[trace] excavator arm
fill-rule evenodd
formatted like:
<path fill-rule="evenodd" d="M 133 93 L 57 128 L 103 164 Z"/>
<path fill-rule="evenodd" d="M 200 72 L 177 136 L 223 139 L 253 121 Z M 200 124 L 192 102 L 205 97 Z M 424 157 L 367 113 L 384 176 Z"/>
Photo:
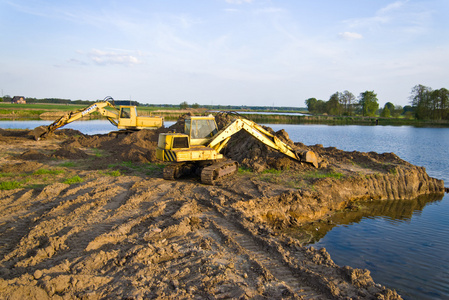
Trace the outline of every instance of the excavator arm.
<path fill-rule="evenodd" d="M 96 111 L 107 118 L 112 124 L 116 126 L 118 125 L 119 111 L 115 106 L 108 101 L 104 100 L 106 101 L 97 102 L 91 105 L 86 108 L 71 112 L 67 113 L 46 127 L 44 131 L 34 135 L 37 140 L 45 137 L 52 133 L 57 129 L 79 119 Z M 113 111 L 105 109 L 109 107 Z"/>
<path fill-rule="evenodd" d="M 224 147 L 232 136 L 233 135 L 243 129 L 255 138 L 264 144 L 298 161 L 310 163 L 314 165 L 314 167 L 318 168 L 318 164 L 316 154 L 312 151 L 297 152 L 278 138 L 259 125 L 247 119 L 239 118 L 223 129 L 211 140 L 207 146 L 213 148 L 218 152 Z"/>

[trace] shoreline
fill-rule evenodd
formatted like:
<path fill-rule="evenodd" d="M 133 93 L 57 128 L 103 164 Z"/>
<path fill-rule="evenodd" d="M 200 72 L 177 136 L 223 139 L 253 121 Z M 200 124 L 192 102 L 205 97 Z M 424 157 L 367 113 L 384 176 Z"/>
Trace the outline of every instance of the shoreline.
<path fill-rule="evenodd" d="M 248 111 L 237 111 L 237 113 L 257 123 L 270 124 L 312 124 L 335 125 L 362 125 L 373 126 L 377 125 L 394 126 L 438 127 L 449 127 L 449 121 L 418 120 L 402 118 L 392 118 L 353 116 L 308 115 L 280 115 L 275 113 L 265 112 L 258 114 L 254 112 L 248 113 Z M 65 105 L 60 109 L 51 107 L 59 105 L 51 105 L 50 111 L 40 108 L 32 109 L 28 109 L 9 107 L 2 107 L 0 104 L 0 119 L 21 119 L 48 120 L 55 120 L 72 109 Z M 176 121 L 185 114 L 202 114 L 209 113 L 206 109 L 163 110 L 156 108 L 138 107 L 138 115 L 145 116 L 157 115 L 162 116 L 168 121 Z M 101 116 L 97 112 L 82 118 L 83 120 L 96 119 L 105 119 Z M 215 111 L 210 113 L 216 114 L 219 112 Z M 77 105 L 77 109 L 81 106 Z"/>

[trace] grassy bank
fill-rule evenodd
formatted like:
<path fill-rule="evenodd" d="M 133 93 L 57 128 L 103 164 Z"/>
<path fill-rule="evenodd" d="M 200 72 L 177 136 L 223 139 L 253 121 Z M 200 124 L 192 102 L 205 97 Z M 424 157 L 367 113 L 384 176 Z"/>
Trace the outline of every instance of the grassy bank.
<path fill-rule="evenodd" d="M 296 115 L 258 114 L 248 114 L 243 111 L 239 114 L 259 124 L 315 124 L 338 125 L 387 125 L 400 126 L 405 125 L 423 127 L 449 127 L 449 121 L 424 121 L 412 119 L 400 118 L 384 118 L 376 117 L 346 116 L 304 115 L 306 116 Z M 86 108 L 86 105 L 46 104 L 18 104 L 0 103 L 0 118 L 7 119 L 55 119 L 67 112 Z M 158 107 L 153 107 L 139 106 L 137 109 L 139 115 L 143 116 L 156 115 L 162 116 L 168 121 L 175 121 L 182 115 L 190 112 L 194 114 L 204 114 L 206 109 L 186 110 L 166 109 L 162 110 Z M 95 119 L 99 119 L 103 118 L 99 113 L 94 113 L 85 118 Z"/>
<path fill-rule="evenodd" d="M 314 124 L 337 125 L 383 125 L 402 126 L 406 125 L 411 126 L 432 127 L 436 126 L 443 127 L 449 127 L 449 122 L 445 121 L 425 121 L 413 119 L 397 118 L 366 117 L 358 116 L 318 116 L 320 115 L 303 116 L 269 115 L 247 114 L 241 113 L 241 115 L 257 123 L 266 124 Z"/>

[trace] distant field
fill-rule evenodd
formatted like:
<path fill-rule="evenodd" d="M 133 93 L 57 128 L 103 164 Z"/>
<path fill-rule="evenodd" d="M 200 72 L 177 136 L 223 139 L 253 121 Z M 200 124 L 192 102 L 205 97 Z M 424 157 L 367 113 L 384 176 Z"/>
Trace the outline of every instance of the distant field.
<path fill-rule="evenodd" d="M 0 110 L 33 110 L 54 111 L 69 111 L 81 109 L 85 107 L 87 106 L 85 105 L 77 105 L 69 104 L 71 105 L 61 104 L 21 104 L 1 103 L 0 101 Z"/>
<path fill-rule="evenodd" d="M 49 119 L 58 117 L 70 111 L 75 111 L 86 108 L 91 105 L 67 104 L 46 104 L 42 103 L 36 104 L 18 104 L 4 103 L 0 102 L 0 117 L 7 118 L 42 119 L 40 118 Z M 168 120 L 176 120 L 181 115 L 188 111 L 181 111 L 176 108 L 163 108 L 164 112 L 159 113 L 159 112 L 153 113 L 157 110 L 161 110 L 161 107 L 137 106 L 138 115 L 143 116 L 147 116 L 151 114 L 163 115 Z M 103 118 L 99 113 L 95 112 L 87 116 L 92 119 Z M 58 112 L 62 112 L 59 115 Z"/>

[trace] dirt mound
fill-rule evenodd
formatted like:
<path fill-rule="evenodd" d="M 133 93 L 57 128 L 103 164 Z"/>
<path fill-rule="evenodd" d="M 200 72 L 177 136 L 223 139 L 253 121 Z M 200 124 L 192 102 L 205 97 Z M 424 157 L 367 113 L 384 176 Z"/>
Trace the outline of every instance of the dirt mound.
<path fill-rule="evenodd" d="M 215 119 L 218 129 L 218 130 L 222 130 L 225 127 L 230 124 L 235 120 L 237 116 L 230 114 L 221 112 L 215 115 Z"/>
<path fill-rule="evenodd" d="M 127 134 L 119 134 L 115 136 L 103 135 L 72 137 L 62 144 L 68 149 L 71 148 L 87 147 L 100 149 L 106 151 L 115 159 L 126 161 L 139 162 L 144 163 L 156 161 L 156 148 L 159 134 L 169 130 L 165 128 L 161 128 L 157 130 L 142 130 Z"/>
<path fill-rule="evenodd" d="M 88 154 L 78 148 L 72 147 L 62 147 L 56 151 L 52 154 L 52 158 L 53 157 L 61 159 L 83 159 L 88 158 Z"/>
<path fill-rule="evenodd" d="M 21 162 L 19 163 L 5 164 L 0 168 L 0 172 L 3 173 L 25 173 L 32 172 L 42 167 L 44 165 L 43 164 L 36 162 Z"/>
<path fill-rule="evenodd" d="M 185 114 L 178 118 L 177 122 L 169 127 L 169 131 L 180 133 L 184 133 L 184 131 L 185 119 L 193 115 L 189 112 L 190 113 Z"/>
<path fill-rule="evenodd" d="M 49 158 L 49 156 L 37 150 L 28 150 L 19 155 L 19 158 L 25 160 L 44 160 Z"/>
<path fill-rule="evenodd" d="M 0 136 L 11 137 L 23 137 L 28 138 L 28 136 L 30 132 L 30 130 L 21 130 L 23 129 L 17 130 L 5 130 L 0 128 Z"/>
<path fill-rule="evenodd" d="M 223 152 L 225 156 L 239 162 L 240 165 L 251 169 L 257 172 L 261 172 L 267 169 L 274 169 L 279 170 L 311 168 L 312 166 L 304 165 L 286 156 L 278 151 L 271 148 L 256 139 L 248 133 L 242 130 L 233 136 L 228 143 Z M 275 133 L 270 127 L 262 126 L 264 130 L 275 136 L 295 150 L 310 150 L 305 145 L 295 145 L 293 141 L 291 141 L 287 132 L 283 129 Z M 219 113 L 215 117 L 218 129 L 222 129 L 234 121 L 239 116 L 223 113 Z"/>

